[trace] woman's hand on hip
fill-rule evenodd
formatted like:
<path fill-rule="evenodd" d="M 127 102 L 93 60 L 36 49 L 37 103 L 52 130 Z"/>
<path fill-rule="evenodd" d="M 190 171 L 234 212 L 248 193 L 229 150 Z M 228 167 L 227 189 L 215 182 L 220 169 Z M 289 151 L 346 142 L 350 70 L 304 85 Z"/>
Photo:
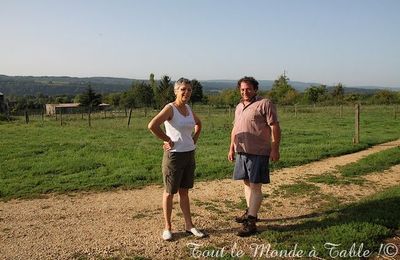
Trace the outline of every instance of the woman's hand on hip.
<path fill-rule="evenodd" d="M 165 140 L 163 146 L 164 151 L 169 151 L 174 147 L 174 143 L 170 138 L 170 140 L 166 142 Z"/>

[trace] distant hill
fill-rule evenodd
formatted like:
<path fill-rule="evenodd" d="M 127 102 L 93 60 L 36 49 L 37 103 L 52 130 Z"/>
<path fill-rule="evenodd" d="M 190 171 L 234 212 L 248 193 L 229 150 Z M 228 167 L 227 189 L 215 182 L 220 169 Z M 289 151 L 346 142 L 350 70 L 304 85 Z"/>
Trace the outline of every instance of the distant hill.
<path fill-rule="evenodd" d="M 2 92 L 6 95 L 36 95 L 40 94 L 53 96 L 58 95 L 76 95 L 85 91 L 86 87 L 90 84 L 95 91 L 102 94 L 114 92 L 122 92 L 128 90 L 135 80 L 123 78 L 99 77 L 82 78 L 74 77 L 53 77 L 43 76 L 39 77 L 25 76 L 10 76 L 0 75 L 0 92 Z"/>
<path fill-rule="evenodd" d="M 232 88 L 236 87 L 237 81 L 235 80 L 204 80 L 206 81 L 201 81 L 201 83 L 205 89 L 212 90 L 220 90 L 228 88 Z M 299 91 L 303 91 L 311 85 L 320 85 L 317 83 L 309 83 L 294 81 L 290 81 L 290 83 L 295 89 Z M 259 80 L 259 89 L 262 90 L 269 90 L 271 89 L 274 82 L 273 80 Z"/>
<path fill-rule="evenodd" d="M 238 81 L 232 80 L 206 80 L 201 82 L 205 90 L 213 92 L 221 91 L 227 88 L 235 88 Z M 376 86 L 356 86 L 352 87 L 344 87 L 345 93 L 357 93 L 372 94 L 378 91 L 383 89 L 387 89 L 395 91 L 400 91 L 400 89 L 392 88 L 387 88 Z M 322 83 L 308 83 L 296 81 L 289 81 L 289 84 L 294 87 L 297 91 L 302 92 L 311 86 L 318 86 Z M 260 90 L 271 90 L 274 80 L 259 80 L 259 86 Z M 332 86 L 327 86 L 327 89 L 330 90 L 334 87 Z"/>
<path fill-rule="evenodd" d="M 76 95 L 83 92 L 90 83 L 93 89 L 97 92 L 103 94 L 115 92 L 123 92 L 129 89 L 135 81 L 143 81 L 138 79 L 106 77 L 87 77 L 83 78 L 63 76 L 42 76 L 38 77 L 30 76 L 12 76 L 0 75 L 0 91 L 6 95 L 15 95 L 19 96 L 26 95 L 31 95 L 36 96 L 40 94 L 53 96 L 58 95 Z M 219 92 L 224 89 L 236 87 L 237 80 L 202 80 L 201 83 L 205 92 Z M 345 93 L 372 93 L 385 88 L 380 87 L 362 86 L 357 87 L 345 87 Z M 308 83 L 295 81 L 288 82 L 297 90 L 301 92 L 312 85 L 317 86 L 321 83 Z M 260 90 L 271 90 L 274 80 L 260 80 Z M 390 89 L 395 90 L 399 91 L 399 89 Z"/>

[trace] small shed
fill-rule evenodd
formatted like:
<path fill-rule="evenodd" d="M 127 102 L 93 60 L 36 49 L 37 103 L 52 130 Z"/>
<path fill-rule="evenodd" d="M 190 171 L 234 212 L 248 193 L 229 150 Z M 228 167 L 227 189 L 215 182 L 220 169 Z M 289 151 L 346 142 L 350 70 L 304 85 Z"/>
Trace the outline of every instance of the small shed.
<path fill-rule="evenodd" d="M 45 105 L 46 109 L 46 114 L 47 116 L 51 116 L 55 115 L 58 110 L 62 109 L 63 113 L 77 113 L 77 111 L 80 107 L 80 103 L 62 103 L 60 104 L 47 104 Z M 98 107 L 100 110 L 104 110 L 111 106 L 110 105 L 110 104 L 105 103 L 101 103 Z"/>
<path fill-rule="evenodd" d="M 63 109 L 63 112 L 73 112 L 73 111 L 78 109 L 80 104 L 81 103 L 64 103 L 62 104 L 46 104 L 46 115 L 51 116 L 55 115 L 58 109 Z"/>
<path fill-rule="evenodd" d="M 111 105 L 106 103 L 102 103 L 98 105 L 98 106 L 100 110 L 104 110 L 108 109 Z"/>

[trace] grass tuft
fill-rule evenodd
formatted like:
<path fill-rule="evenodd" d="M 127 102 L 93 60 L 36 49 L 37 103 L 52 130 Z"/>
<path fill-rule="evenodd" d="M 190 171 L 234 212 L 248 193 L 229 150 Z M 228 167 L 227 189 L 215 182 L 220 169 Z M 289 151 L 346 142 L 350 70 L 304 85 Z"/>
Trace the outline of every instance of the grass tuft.
<path fill-rule="evenodd" d="M 343 176 L 348 177 L 360 176 L 375 172 L 381 172 L 390 168 L 395 165 L 400 164 L 400 147 L 396 147 L 389 149 L 373 154 L 369 155 L 354 163 L 338 167 L 338 170 Z"/>
<path fill-rule="evenodd" d="M 294 184 L 281 185 L 276 192 L 277 192 L 285 196 L 299 196 L 308 194 L 313 193 L 317 193 L 320 189 L 318 186 L 301 181 L 301 182 Z"/>

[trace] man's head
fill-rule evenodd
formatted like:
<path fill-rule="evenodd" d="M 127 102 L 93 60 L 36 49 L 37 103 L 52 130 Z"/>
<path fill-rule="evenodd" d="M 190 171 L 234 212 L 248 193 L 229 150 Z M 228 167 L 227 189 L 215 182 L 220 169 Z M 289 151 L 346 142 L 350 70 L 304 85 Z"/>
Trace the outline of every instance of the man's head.
<path fill-rule="evenodd" d="M 256 96 L 259 84 L 257 80 L 256 81 L 253 77 L 249 77 L 245 76 L 238 81 L 237 87 L 239 90 L 243 101 L 249 101 Z"/>

